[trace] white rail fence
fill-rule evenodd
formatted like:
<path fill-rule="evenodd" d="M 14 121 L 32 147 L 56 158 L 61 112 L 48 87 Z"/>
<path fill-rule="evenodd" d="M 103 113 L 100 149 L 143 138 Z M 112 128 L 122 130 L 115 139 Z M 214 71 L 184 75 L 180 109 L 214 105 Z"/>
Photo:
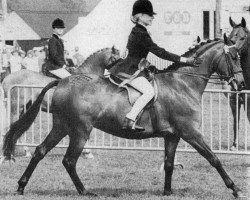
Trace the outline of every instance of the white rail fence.
<path fill-rule="evenodd" d="M 249 127 L 249 122 L 247 117 L 247 113 L 243 109 L 247 110 L 247 96 L 250 92 L 246 91 L 238 92 L 225 92 L 225 90 L 206 90 L 202 99 L 202 121 L 200 129 L 206 141 L 213 150 L 217 153 L 244 154 L 250 154 L 250 137 L 248 133 Z M 94 129 L 87 144 L 86 148 L 107 149 L 122 149 L 145 150 L 164 150 L 164 143 L 162 138 L 156 138 L 141 140 L 129 140 L 116 137 L 105 133 L 96 129 Z M 42 87 L 38 86 L 33 86 L 17 85 L 8 90 L 7 105 L 7 111 L 8 127 L 13 121 L 17 120 L 21 112 L 23 106 L 30 100 L 36 99 L 36 95 L 40 92 Z M 40 110 L 38 116 L 30 128 L 18 142 L 18 145 L 31 146 L 36 146 L 42 142 L 50 131 L 52 126 L 50 111 L 44 112 Z M 237 145 L 235 151 L 230 151 L 234 136 L 233 135 L 233 119 L 230 107 L 230 101 L 229 96 L 233 94 L 239 97 L 240 93 L 246 102 L 244 107 L 243 105 L 241 110 L 236 109 L 236 114 L 240 116 L 239 126 L 239 130 L 237 130 Z M 178 151 L 186 151 L 191 152 L 195 150 L 183 141 L 181 141 L 178 147 Z M 66 136 L 58 145 L 58 147 L 68 147 L 68 139 Z M 54 91 L 50 90 L 45 97 L 46 102 L 50 102 Z M 236 103 L 237 105 L 239 102 L 238 97 Z M 4 98 L 2 97 L 0 91 L 0 98 Z"/>

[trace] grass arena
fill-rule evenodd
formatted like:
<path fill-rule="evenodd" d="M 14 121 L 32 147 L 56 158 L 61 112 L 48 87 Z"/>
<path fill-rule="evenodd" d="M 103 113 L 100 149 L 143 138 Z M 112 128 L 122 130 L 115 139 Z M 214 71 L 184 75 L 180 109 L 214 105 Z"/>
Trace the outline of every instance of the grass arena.
<path fill-rule="evenodd" d="M 176 200 L 183 199 L 234 199 L 231 193 L 225 186 L 222 180 L 206 160 L 196 153 L 185 143 L 181 141 L 178 146 L 177 161 L 183 165 L 184 169 L 178 166 L 174 169 L 172 186 L 174 194 L 169 197 L 162 197 L 162 188 L 164 184 L 164 171 L 159 171 L 164 157 L 164 144 L 160 139 L 134 140 L 121 139 L 104 133 L 97 130 L 93 130 L 87 146 L 89 148 L 93 148 L 92 152 L 95 158 L 91 159 L 87 159 L 82 155 L 77 164 L 77 170 L 82 181 L 90 191 L 97 194 L 97 196 L 92 199 L 172 199 Z M 230 152 L 229 148 L 233 137 L 232 117 L 229 111 L 228 99 L 222 93 L 205 93 L 203 97 L 203 122 L 201 128 L 207 143 L 211 146 L 214 151 L 222 152 L 218 156 L 226 170 L 233 180 L 242 190 L 244 194 L 248 195 L 249 191 L 249 176 L 247 170 L 250 165 L 249 155 L 241 155 L 250 150 L 250 142 L 247 136 L 248 124 L 244 117 L 245 113 L 241 111 L 241 117 L 239 135 L 239 144 L 237 152 Z M 26 188 L 26 194 L 22 197 L 13 195 L 17 187 L 17 182 L 20 177 L 29 163 L 30 159 L 23 156 L 24 154 L 23 148 L 17 148 L 17 153 L 16 162 L 10 165 L 6 162 L 0 166 L 1 181 L 0 198 L 3 199 L 90 199 L 90 197 L 85 197 L 79 196 L 66 171 L 62 164 L 62 160 L 66 150 L 65 148 L 57 148 L 52 150 L 39 164 Z M 36 146 L 45 138 L 51 128 L 51 114 L 40 112 L 34 123 L 18 143 L 20 145 Z M 11 120 L 15 120 L 19 112 L 18 105 L 14 100 L 16 107 L 11 107 L 14 113 Z M 61 147 L 66 147 L 69 139 L 65 138 L 59 145 Z M 20 88 L 19 93 L 24 92 Z M 210 85 L 214 89 L 216 86 Z M 35 149 L 31 148 L 31 153 Z"/>

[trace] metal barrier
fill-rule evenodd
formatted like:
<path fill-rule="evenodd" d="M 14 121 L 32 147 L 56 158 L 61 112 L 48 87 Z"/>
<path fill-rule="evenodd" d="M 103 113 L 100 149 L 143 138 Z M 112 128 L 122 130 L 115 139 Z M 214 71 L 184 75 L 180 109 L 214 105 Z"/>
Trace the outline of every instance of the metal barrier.
<path fill-rule="evenodd" d="M 0 119 L 0 144 L 2 144 L 3 137 L 2 139 L 2 137 L 4 133 L 5 123 L 5 112 L 6 114 L 5 109 L 4 95 L 4 91 L 1 85 L 0 87 L 0 114 L 1 112 Z"/>
<path fill-rule="evenodd" d="M 229 151 L 233 140 L 233 121 L 229 102 L 229 98 L 232 94 L 238 96 L 243 93 L 246 103 L 244 108 L 247 112 L 247 95 L 250 91 L 233 92 L 222 90 L 210 90 L 206 90 L 202 98 L 201 111 L 202 109 L 202 116 L 201 131 L 206 141 L 214 152 L 219 153 L 242 154 L 250 154 L 250 139 L 248 135 L 249 123 L 246 111 L 240 112 L 237 106 L 236 114 L 240 116 L 241 119 L 239 125 L 240 129 L 237 132 L 237 147 L 235 151 Z M 156 138 L 141 140 L 129 140 L 116 137 L 105 133 L 96 129 L 94 129 L 91 134 L 86 146 L 86 148 L 107 149 L 122 149 L 145 150 L 164 150 L 164 141 L 160 138 Z M 8 124 L 18 119 L 21 109 L 27 109 L 22 106 L 29 102 L 27 101 L 36 99 L 36 95 L 40 92 L 42 87 L 38 86 L 30 86 L 18 85 L 11 88 L 8 93 Z M 44 112 L 40 110 L 38 116 L 30 128 L 18 142 L 18 145 L 32 146 L 36 146 L 41 143 L 49 132 L 52 126 L 50 111 Z M 193 152 L 194 150 L 191 146 L 183 141 L 181 141 L 178 147 L 178 151 L 184 151 Z M 68 147 L 68 139 L 66 136 L 58 145 L 58 147 Z M 46 93 L 45 100 L 48 104 L 51 100 L 52 92 L 51 90 Z M 239 103 L 237 98 L 236 104 Z"/>

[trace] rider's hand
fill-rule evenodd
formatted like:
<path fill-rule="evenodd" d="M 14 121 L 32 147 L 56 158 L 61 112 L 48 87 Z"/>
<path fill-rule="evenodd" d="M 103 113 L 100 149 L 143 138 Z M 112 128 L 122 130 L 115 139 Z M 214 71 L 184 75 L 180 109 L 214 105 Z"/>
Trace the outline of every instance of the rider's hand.
<path fill-rule="evenodd" d="M 200 66 L 198 65 L 202 63 L 203 59 L 195 57 L 185 57 L 187 58 L 182 58 L 182 61 L 184 59 L 186 64 L 196 67 Z"/>
<path fill-rule="evenodd" d="M 61 67 L 64 69 L 67 67 L 65 64 Z"/>

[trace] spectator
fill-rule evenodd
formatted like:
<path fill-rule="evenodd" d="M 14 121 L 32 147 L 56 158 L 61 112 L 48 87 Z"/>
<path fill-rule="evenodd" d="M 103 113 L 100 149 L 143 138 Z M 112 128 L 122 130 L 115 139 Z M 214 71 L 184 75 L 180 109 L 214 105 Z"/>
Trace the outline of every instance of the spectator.
<path fill-rule="evenodd" d="M 34 52 L 31 50 L 30 49 L 27 53 L 27 56 L 23 59 L 22 64 L 24 67 L 24 68 L 32 71 L 39 72 L 40 70 L 38 63 L 38 57 L 34 56 Z"/>
<path fill-rule="evenodd" d="M 73 58 L 75 62 L 76 67 L 77 66 L 80 66 L 84 61 L 85 60 L 83 56 L 83 54 L 82 56 L 79 52 L 79 48 L 77 45 L 75 48 L 75 55 L 74 53 Z"/>
<path fill-rule="evenodd" d="M 24 59 L 26 55 L 25 51 L 21 50 L 19 52 L 21 58 Z"/>
<path fill-rule="evenodd" d="M 74 64 L 73 60 L 69 54 L 69 51 L 65 50 L 64 49 L 64 53 L 65 63 L 67 67 L 74 67 L 75 64 Z"/>
<path fill-rule="evenodd" d="M 15 49 L 12 53 L 11 57 L 10 58 L 10 69 L 11 73 L 17 72 L 17 71 L 21 70 L 21 63 L 22 59 L 19 55 L 19 52 L 16 50 Z"/>
<path fill-rule="evenodd" d="M 42 72 L 42 67 L 44 63 L 45 65 L 46 59 L 46 51 L 45 46 L 44 48 L 40 50 L 40 56 L 38 60 L 39 68 L 39 72 Z"/>

